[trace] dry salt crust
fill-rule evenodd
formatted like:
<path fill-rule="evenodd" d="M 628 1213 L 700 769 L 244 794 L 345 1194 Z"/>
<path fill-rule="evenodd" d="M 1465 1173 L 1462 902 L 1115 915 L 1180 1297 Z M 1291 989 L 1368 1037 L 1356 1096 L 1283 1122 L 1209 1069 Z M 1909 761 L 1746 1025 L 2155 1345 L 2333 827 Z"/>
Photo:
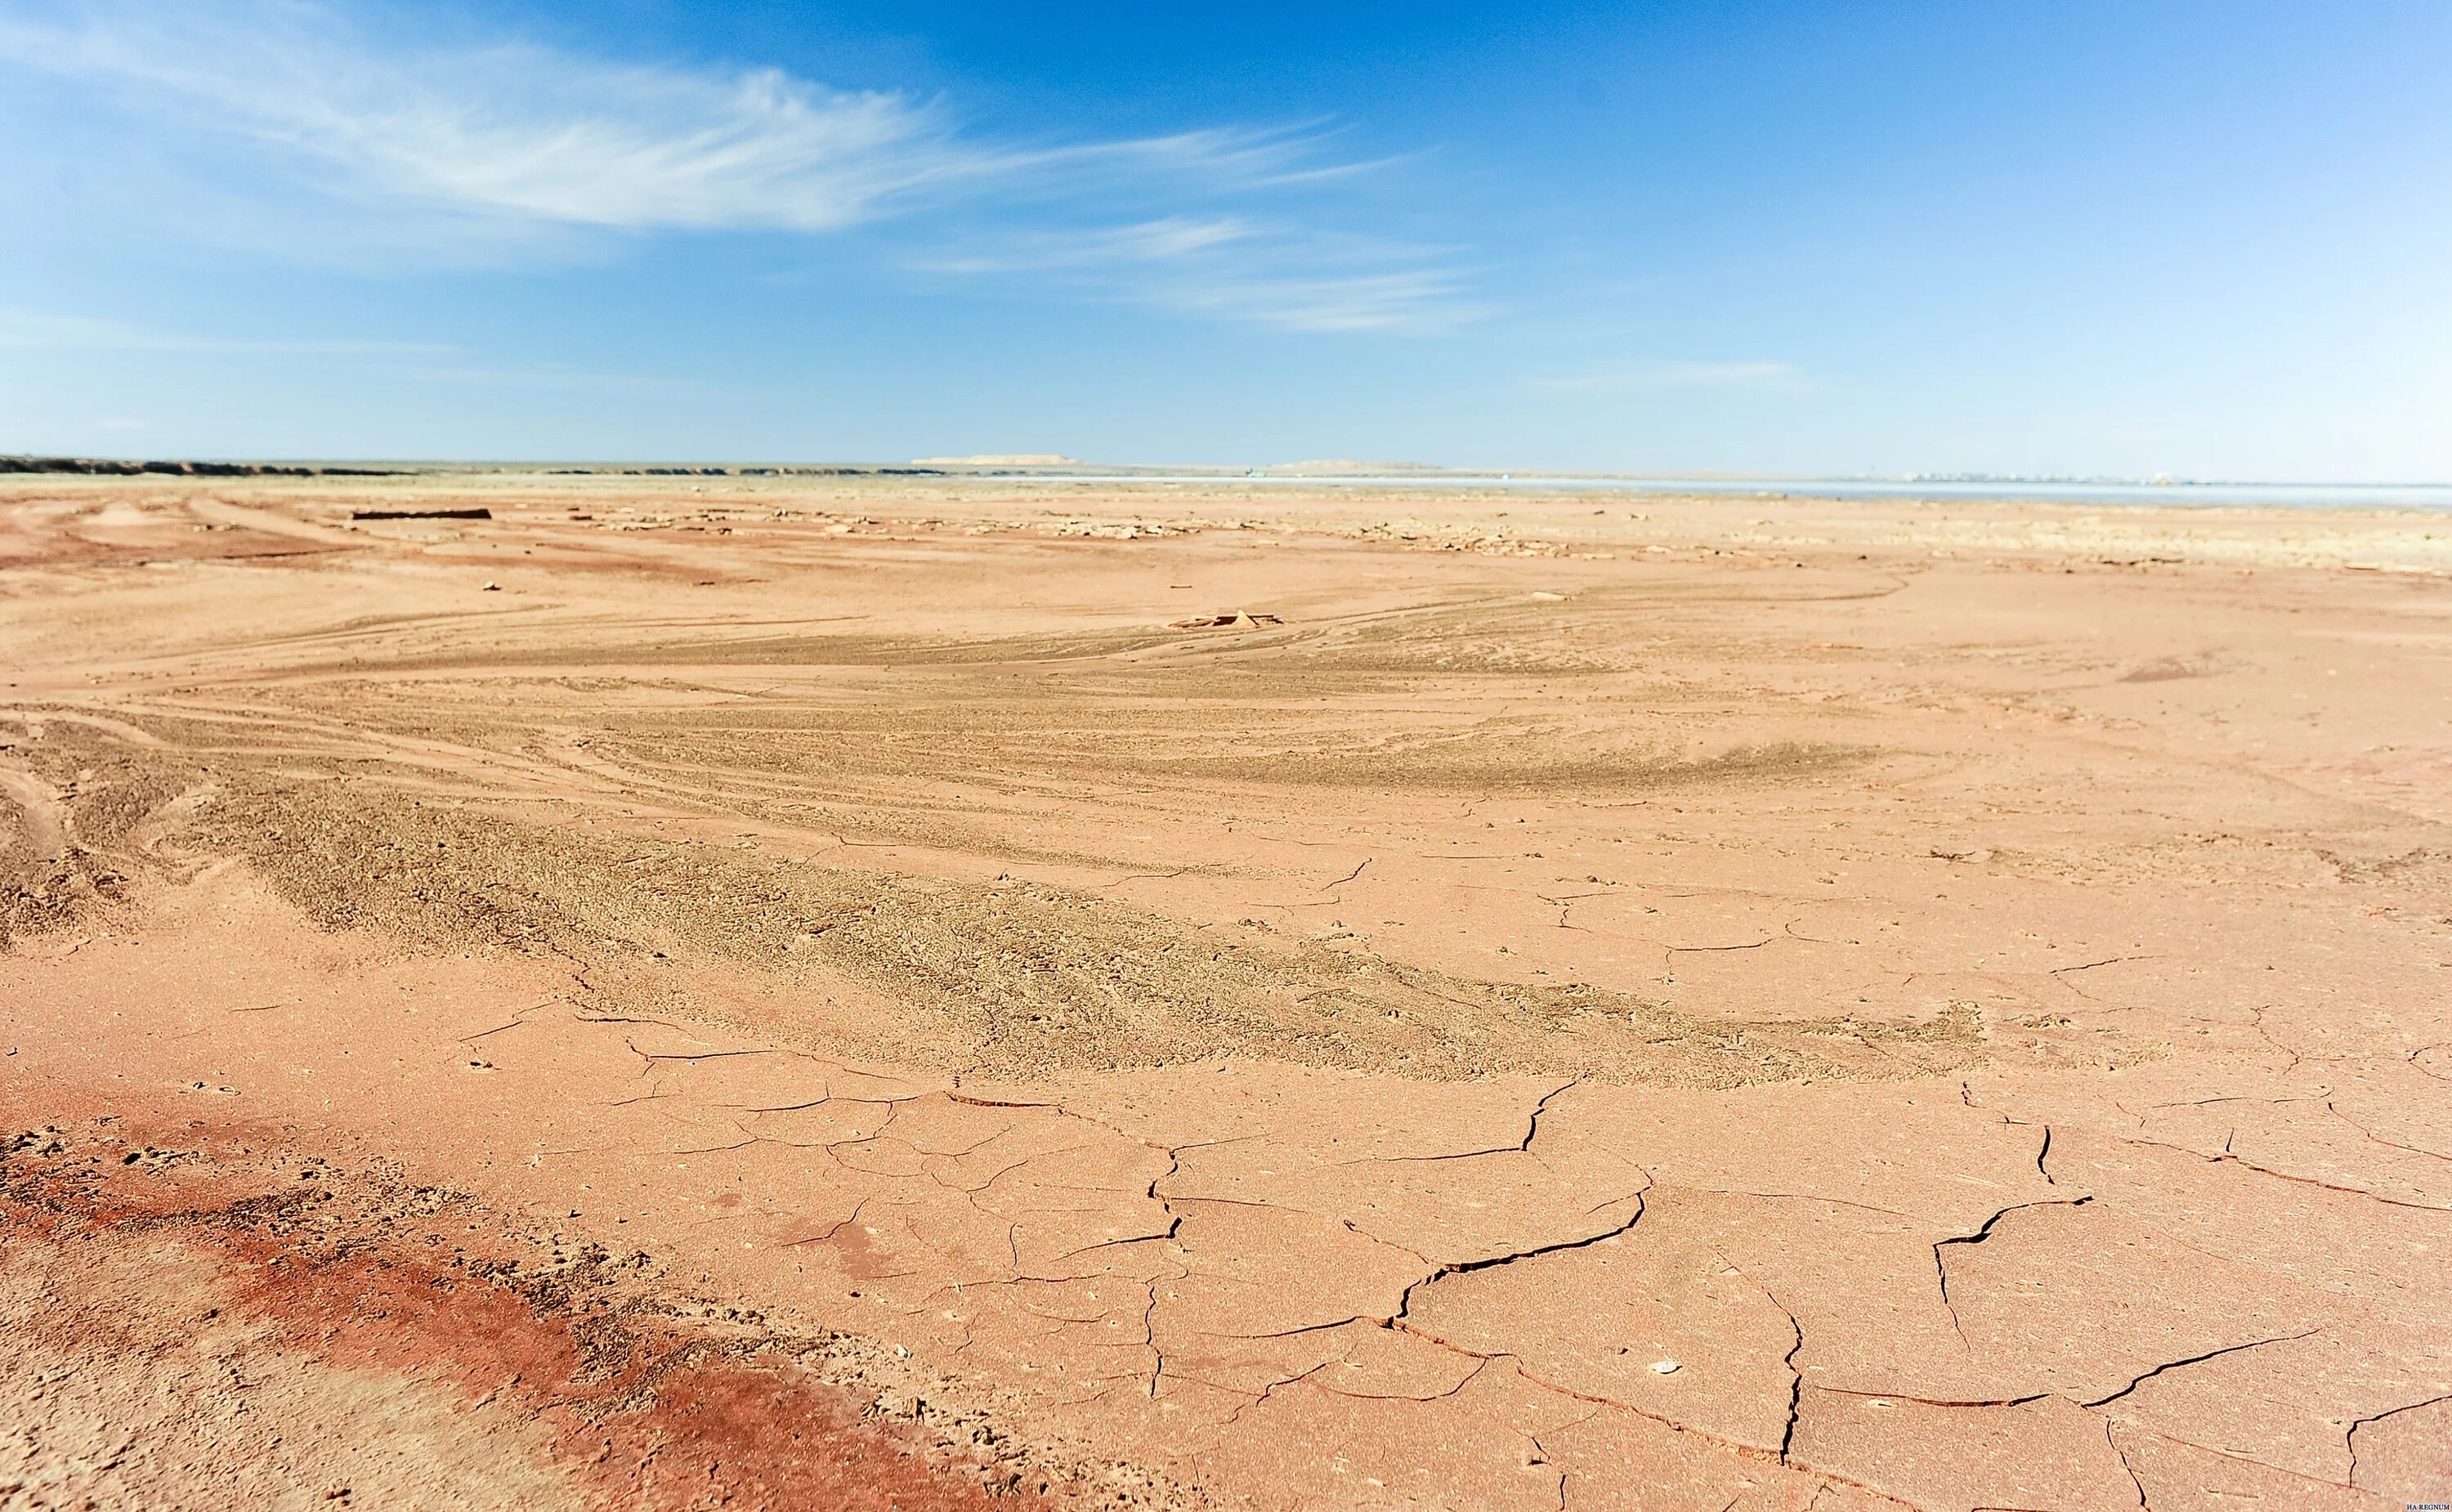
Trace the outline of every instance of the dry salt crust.
<path fill-rule="evenodd" d="M 2435 516 L 840 479 L 646 480 L 464 474 L 383 481 L 14 480 L 0 500 L 0 1309 L 19 1348 L 1 1375 L 0 1503 L 689 1506 L 710 1504 L 1566 1507 L 2396 1507 L 2452 1490 L 2452 532 Z M 480 506 L 493 517 L 353 520 L 354 511 Z"/>

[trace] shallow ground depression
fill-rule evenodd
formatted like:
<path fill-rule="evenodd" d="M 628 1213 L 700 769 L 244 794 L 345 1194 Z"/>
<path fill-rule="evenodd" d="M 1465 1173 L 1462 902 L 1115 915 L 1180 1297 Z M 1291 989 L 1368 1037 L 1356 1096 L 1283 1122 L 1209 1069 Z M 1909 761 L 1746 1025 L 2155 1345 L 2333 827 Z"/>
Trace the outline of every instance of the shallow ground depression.
<path fill-rule="evenodd" d="M 2396 520 L 2146 512 L 2119 531 L 2047 509 L 1727 501 L 1247 495 L 788 480 L 526 480 L 89 482 L 12 510 L 0 577 L 1 1050 L 9 1216 L 0 1237 L 10 1477 L 45 1495 L 211 1504 L 208 1483 L 269 1504 L 682 1505 L 872 1495 L 904 1505 L 1924 1508 L 2392 1507 L 2451 1482 L 2452 1031 L 2445 789 L 2441 579 L 2347 566 L 2434 560 Z M 351 520 L 404 501 L 486 506 L 490 519 Z"/>

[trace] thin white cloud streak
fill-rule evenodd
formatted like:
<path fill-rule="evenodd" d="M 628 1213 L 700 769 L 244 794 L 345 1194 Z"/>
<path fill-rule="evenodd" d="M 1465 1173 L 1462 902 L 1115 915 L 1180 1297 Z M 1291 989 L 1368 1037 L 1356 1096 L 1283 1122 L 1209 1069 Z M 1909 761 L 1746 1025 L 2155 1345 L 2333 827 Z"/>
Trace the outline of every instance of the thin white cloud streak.
<path fill-rule="evenodd" d="M 1006 237 L 995 250 L 935 259 L 922 265 L 928 271 L 975 274 L 1059 271 L 1178 259 L 1235 243 L 1250 242 L 1259 229 L 1240 217 L 1190 218 L 1178 216 L 1075 232 L 1026 231 Z"/>
<path fill-rule="evenodd" d="M 1424 333 L 1451 328 L 1484 313 L 1467 301 L 1464 278 L 1421 249 L 1348 238 L 1324 237 L 1296 226 L 1230 217 L 1174 217 L 1066 232 L 1033 230 L 1009 236 L 996 248 L 921 263 L 921 271 L 959 275 L 1043 276 L 1115 300 L 1313 333 L 1389 332 Z"/>
<path fill-rule="evenodd" d="M 1403 269 L 1382 273 L 1313 276 L 1227 276 L 1157 282 L 1142 292 L 1144 302 L 1187 311 L 1242 319 L 1288 330 L 1315 333 L 1435 333 L 1481 317 L 1485 310 L 1464 301 L 1464 286 L 1456 276 L 1438 269 Z"/>
<path fill-rule="evenodd" d="M 1730 361 L 1727 362 L 1660 362 L 1618 371 L 1561 377 L 1532 379 L 1532 387 L 1558 392 L 1632 393 L 1758 387 L 1792 387 L 1801 380 L 1797 369 L 1788 363 L 1768 361 Z"/>

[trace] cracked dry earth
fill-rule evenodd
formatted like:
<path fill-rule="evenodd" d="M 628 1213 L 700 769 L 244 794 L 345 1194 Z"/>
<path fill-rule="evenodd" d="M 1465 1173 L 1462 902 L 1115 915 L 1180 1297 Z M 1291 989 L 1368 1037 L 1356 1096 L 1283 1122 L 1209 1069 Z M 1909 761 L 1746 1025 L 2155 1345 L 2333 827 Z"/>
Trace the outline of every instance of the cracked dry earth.
<path fill-rule="evenodd" d="M 0 500 L 0 1507 L 2391 1508 L 2452 1493 L 2452 530 L 2433 517 L 824 479 L 657 481 L 457 473 L 362 483 L 19 479 Z M 352 510 L 481 506 L 492 519 L 354 520 Z"/>

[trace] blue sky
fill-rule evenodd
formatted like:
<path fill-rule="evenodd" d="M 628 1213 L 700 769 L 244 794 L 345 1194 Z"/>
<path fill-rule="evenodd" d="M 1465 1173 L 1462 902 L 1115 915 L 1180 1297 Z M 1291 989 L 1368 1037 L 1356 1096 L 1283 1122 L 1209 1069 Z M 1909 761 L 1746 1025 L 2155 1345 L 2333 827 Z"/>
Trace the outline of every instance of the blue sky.
<path fill-rule="evenodd" d="M 395 5 L 367 0 L 0 0 L 0 450 L 213 456 L 880 460 L 988 451 L 1226 463 L 1353 456 L 1471 464 L 1775 473 L 1959 471 L 2327 480 L 2452 479 L 2452 7 L 2440 2 L 1376 5 L 682 4 L 676 0 Z"/>

